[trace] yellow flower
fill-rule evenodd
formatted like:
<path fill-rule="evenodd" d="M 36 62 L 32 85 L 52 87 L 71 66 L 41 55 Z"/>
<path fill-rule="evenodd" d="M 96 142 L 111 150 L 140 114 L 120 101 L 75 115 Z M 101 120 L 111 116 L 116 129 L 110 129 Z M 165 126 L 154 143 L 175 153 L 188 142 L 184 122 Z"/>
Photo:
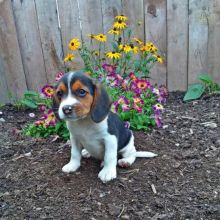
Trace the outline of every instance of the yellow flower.
<path fill-rule="evenodd" d="M 157 51 L 158 50 L 156 46 L 151 42 L 150 42 L 145 45 L 148 47 L 149 47 L 149 51 L 153 53 Z"/>
<path fill-rule="evenodd" d="M 97 34 L 99 35 L 95 35 L 94 38 L 99 41 L 102 42 L 106 42 L 107 40 L 107 36 L 103 34 Z"/>
<path fill-rule="evenodd" d="M 138 52 L 139 48 L 138 47 L 133 45 L 134 44 L 130 44 L 130 47 L 134 54 L 135 53 L 136 54 Z"/>
<path fill-rule="evenodd" d="M 119 15 L 115 17 L 118 21 L 124 21 L 128 20 L 128 17 L 127 17 L 123 15 Z"/>
<path fill-rule="evenodd" d="M 95 56 L 99 56 L 100 52 L 99 54 L 99 51 L 95 51 L 93 52 Z"/>
<path fill-rule="evenodd" d="M 120 50 L 122 50 L 126 53 L 127 53 L 132 50 L 130 46 L 128 45 L 120 44 L 119 47 Z"/>
<path fill-rule="evenodd" d="M 140 26 L 144 23 L 142 21 L 138 21 L 137 24 L 139 26 Z"/>
<path fill-rule="evenodd" d="M 135 42 L 140 45 L 144 43 L 143 42 L 137 38 L 133 38 L 134 42 Z"/>
<path fill-rule="evenodd" d="M 75 58 L 73 54 L 67 54 L 64 59 L 64 62 L 71 61 Z"/>
<path fill-rule="evenodd" d="M 114 28 L 108 31 L 109 34 L 120 35 L 120 31 L 116 28 Z"/>
<path fill-rule="evenodd" d="M 113 51 L 109 51 L 111 52 L 107 52 L 106 55 L 108 58 L 113 59 L 119 59 L 121 56 L 121 54 Z"/>
<path fill-rule="evenodd" d="M 75 50 L 79 49 L 79 48 L 81 44 L 79 40 L 80 39 L 74 38 L 69 42 L 69 49 L 71 50 Z"/>
<path fill-rule="evenodd" d="M 144 51 L 154 53 L 158 50 L 156 46 L 151 42 L 147 43 L 147 44 L 142 46 L 140 49 L 142 51 Z"/>
<path fill-rule="evenodd" d="M 92 39 L 96 38 L 95 37 L 95 35 L 91 34 L 86 35 Z"/>
<path fill-rule="evenodd" d="M 127 24 L 124 22 L 120 20 L 118 21 L 113 24 L 113 28 L 116 28 L 121 30 L 122 29 L 126 28 Z"/>
<path fill-rule="evenodd" d="M 162 64 L 163 62 L 163 60 L 161 56 L 159 55 L 154 54 L 153 57 L 155 57 L 157 60 L 157 62 Z"/>

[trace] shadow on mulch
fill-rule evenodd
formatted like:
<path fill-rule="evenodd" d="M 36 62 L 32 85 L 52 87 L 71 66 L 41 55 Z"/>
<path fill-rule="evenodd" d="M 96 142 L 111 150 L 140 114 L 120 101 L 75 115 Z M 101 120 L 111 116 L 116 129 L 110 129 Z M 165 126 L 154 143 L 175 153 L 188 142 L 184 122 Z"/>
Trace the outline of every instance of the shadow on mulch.
<path fill-rule="evenodd" d="M 61 167 L 68 162 L 69 158 L 70 147 L 59 141 L 51 142 L 53 138 L 43 139 L 33 139 L 22 136 L 19 132 L 25 125 L 33 120 L 28 115 L 29 111 L 22 112 L 17 110 L 12 106 L 8 105 L 1 109 L 5 122 L 0 122 L 0 218 L 5 219 L 118 219 L 220 219 L 220 172 L 220 97 L 209 97 L 205 99 L 187 103 L 182 103 L 183 93 L 171 93 L 164 115 L 164 124 L 162 129 L 154 129 L 149 133 L 135 132 L 135 142 L 138 150 L 149 150 L 160 155 L 155 159 L 137 159 L 134 165 L 128 169 L 118 168 L 118 178 L 106 184 L 101 183 L 97 176 L 100 169 L 100 162 L 93 159 L 83 159 L 81 168 L 75 173 L 68 175 L 61 172 Z"/>

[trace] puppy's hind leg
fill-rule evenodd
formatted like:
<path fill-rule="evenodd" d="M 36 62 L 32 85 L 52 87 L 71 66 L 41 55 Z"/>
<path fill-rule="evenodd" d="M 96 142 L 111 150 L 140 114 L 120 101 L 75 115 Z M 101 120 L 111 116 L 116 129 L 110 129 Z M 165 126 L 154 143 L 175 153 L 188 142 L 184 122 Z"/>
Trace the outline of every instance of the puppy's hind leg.
<path fill-rule="evenodd" d="M 121 167 L 126 168 L 132 165 L 134 162 L 136 158 L 136 150 L 134 144 L 134 140 L 133 133 L 128 144 L 120 151 L 119 150 L 119 155 L 120 153 L 122 157 L 123 158 L 118 160 L 118 165 Z"/>

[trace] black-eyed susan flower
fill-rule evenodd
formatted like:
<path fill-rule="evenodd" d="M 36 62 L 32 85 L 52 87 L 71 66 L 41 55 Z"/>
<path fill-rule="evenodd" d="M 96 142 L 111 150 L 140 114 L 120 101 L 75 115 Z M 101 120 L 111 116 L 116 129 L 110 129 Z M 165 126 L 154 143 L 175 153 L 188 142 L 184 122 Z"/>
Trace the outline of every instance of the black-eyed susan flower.
<path fill-rule="evenodd" d="M 108 58 L 113 59 L 119 59 L 121 56 L 121 54 L 117 52 L 113 51 L 109 51 L 111 52 L 107 52 L 106 55 Z"/>
<path fill-rule="evenodd" d="M 133 38 L 134 42 L 140 45 L 144 44 L 143 43 L 140 39 L 136 38 Z"/>
<path fill-rule="evenodd" d="M 116 22 L 114 22 L 113 27 L 114 28 L 116 28 L 120 30 L 126 28 L 127 26 L 128 25 L 124 22 L 120 20 Z"/>
<path fill-rule="evenodd" d="M 86 35 L 92 39 L 96 38 L 94 37 L 96 36 L 92 34 L 88 34 Z"/>
<path fill-rule="evenodd" d="M 139 48 L 138 47 L 133 45 L 134 44 L 130 44 L 130 49 L 131 47 L 132 52 L 136 54 L 138 52 Z"/>
<path fill-rule="evenodd" d="M 103 34 L 97 34 L 99 35 L 95 35 L 94 38 L 99 41 L 102 42 L 106 42 L 107 40 L 107 36 Z"/>
<path fill-rule="evenodd" d="M 75 50 L 79 49 L 79 48 L 81 44 L 79 40 L 80 39 L 74 38 L 69 42 L 69 46 L 68 46 L 70 50 Z"/>
<path fill-rule="evenodd" d="M 108 31 L 109 34 L 120 35 L 120 31 L 116 28 L 114 28 Z"/>
<path fill-rule="evenodd" d="M 73 54 L 67 54 L 64 59 L 64 63 L 65 62 L 71 61 L 75 58 Z"/>
<path fill-rule="evenodd" d="M 163 60 L 161 56 L 159 55 L 155 54 L 152 56 L 156 58 L 158 63 L 163 63 Z"/>
<path fill-rule="evenodd" d="M 124 21 L 128 20 L 128 17 L 127 17 L 123 15 L 119 15 L 114 18 L 117 19 L 119 21 Z"/>
<path fill-rule="evenodd" d="M 123 45 L 125 44 L 120 44 L 119 47 L 119 49 L 125 52 L 125 53 L 129 53 L 128 52 L 132 51 L 132 49 L 130 45 L 125 45 L 127 44 Z"/>
<path fill-rule="evenodd" d="M 95 56 L 99 56 L 100 54 L 100 52 L 96 50 L 97 51 L 93 51 L 93 53 Z"/>
<path fill-rule="evenodd" d="M 144 45 L 139 49 L 142 51 L 144 51 L 154 53 L 158 50 L 156 46 L 151 42 L 147 42 L 149 43 L 146 43 L 146 45 Z"/>
<path fill-rule="evenodd" d="M 46 97 L 51 98 L 52 97 L 54 93 L 54 89 L 53 86 L 49 85 L 45 85 L 41 90 L 42 95 Z"/>
<path fill-rule="evenodd" d="M 151 42 L 147 43 L 146 45 L 149 49 L 149 51 L 153 53 L 157 51 L 158 50 L 156 46 Z"/>

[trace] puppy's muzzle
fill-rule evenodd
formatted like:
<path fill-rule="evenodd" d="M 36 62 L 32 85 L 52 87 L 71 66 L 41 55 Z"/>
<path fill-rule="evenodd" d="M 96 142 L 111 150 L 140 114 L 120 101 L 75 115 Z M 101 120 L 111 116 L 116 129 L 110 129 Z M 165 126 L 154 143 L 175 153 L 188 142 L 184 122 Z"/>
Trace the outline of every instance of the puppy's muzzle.
<path fill-rule="evenodd" d="M 73 112 L 73 106 L 71 105 L 67 105 L 63 106 L 62 110 L 65 116 L 66 115 L 67 116 L 72 114 Z"/>

